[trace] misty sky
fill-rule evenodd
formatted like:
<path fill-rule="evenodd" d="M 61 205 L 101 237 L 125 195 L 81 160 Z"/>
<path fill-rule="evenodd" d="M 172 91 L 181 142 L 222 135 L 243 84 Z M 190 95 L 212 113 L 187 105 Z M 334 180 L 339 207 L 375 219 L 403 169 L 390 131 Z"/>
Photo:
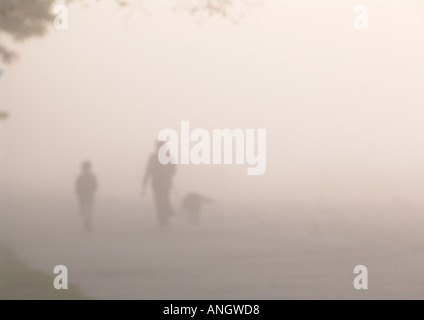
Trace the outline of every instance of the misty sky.
<path fill-rule="evenodd" d="M 242 10 L 246 13 L 237 26 L 222 18 L 192 17 L 182 10 L 173 13 L 170 1 L 145 1 L 148 16 L 139 8 L 129 17 L 127 9 L 120 9 L 110 0 L 86 8 L 78 4 L 69 6 L 69 31 L 52 31 L 44 37 L 13 45 L 20 54 L 20 60 L 11 65 L 0 65 L 5 72 L 0 81 L 2 108 L 11 112 L 11 118 L 1 124 L 4 187 L 11 192 L 46 192 L 63 195 L 71 194 L 81 161 L 91 159 L 100 184 L 100 195 L 132 199 L 139 197 L 144 166 L 153 149 L 157 133 L 164 128 L 179 129 L 181 120 L 189 120 L 192 128 L 262 128 L 267 129 L 267 170 L 264 176 L 247 176 L 244 166 L 179 166 L 175 184 L 181 192 L 197 190 L 220 199 L 259 203 L 269 201 L 277 203 L 283 199 L 301 201 L 390 200 L 393 196 L 420 202 L 424 191 L 424 4 L 420 1 L 366 1 L 369 17 L 369 29 L 361 32 L 353 28 L 353 8 L 359 1 L 296 1 L 264 0 L 261 5 Z"/>

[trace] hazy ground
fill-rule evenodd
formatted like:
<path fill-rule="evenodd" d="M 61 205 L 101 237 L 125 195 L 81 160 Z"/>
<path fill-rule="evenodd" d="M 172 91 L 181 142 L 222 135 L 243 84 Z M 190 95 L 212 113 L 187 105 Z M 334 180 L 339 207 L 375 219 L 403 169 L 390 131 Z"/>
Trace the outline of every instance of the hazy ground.
<path fill-rule="evenodd" d="M 243 207 L 236 208 L 219 203 L 205 208 L 201 225 L 197 227 L 189 226 L 183 213 L 178 211 L 169 230 L 158 230 L 151 202 L 144 200 L 132 203 L 109 199 L 98 200 L 95 216 L 95 229 L 93 234 L 85 234 L 73 199 L 52 200 L 48 198 L 34 197 L 26 199 L 9 197 L 5 201 L 2 212 L 1 242 L 32 267 L 52 275 L 54 266 L 60 264 L 67 265 L 69 272 L 69 281 L 73 283 L 85 294 L 94 298 L 123 299 L 239 299 L 360 298 L 397 298 L 424 299 L 424 245 L 422 233 L 424 222 L 421 208 L 397 202 L 384 207 L 347 205 L 343 208 L 332 208 L 319 205 L 287 205 L 279 209 Z M 353 267 L 360 264 L 367 265 L 369 273 L 369 291 L 356 291 L 353 287 Z"/>

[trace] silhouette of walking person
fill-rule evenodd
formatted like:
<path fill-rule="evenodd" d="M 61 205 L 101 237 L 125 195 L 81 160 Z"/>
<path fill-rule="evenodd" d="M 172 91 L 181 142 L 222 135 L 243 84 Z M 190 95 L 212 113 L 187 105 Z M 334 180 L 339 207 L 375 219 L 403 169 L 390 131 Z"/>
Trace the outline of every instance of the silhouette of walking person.
<path fill-rule="evenodd" d="M 187 210 L 188 214 L 189 222 L 193 224 L 198 224 L 200 219 L 200 213 L 202 206 L 203 203 L 213 203 L 214 201 L 213 199 L 205 197 L 197 193 L 188 193 L 184 198 L 182 201 L 182 207 Z"/>
<path fill-rule="evenodd" d="M 156 152 L 151 155 L 149 159 L 143 181 L 142 192 L 143 197 L 145 194 L 147 184 L 151 181 L 152 190 L 155 201 L 156 211 L 158 217 L 159 225 L 162 227 L 169 225 L 169 219 L 173 212 L 170 201 L 170 193 L 173 185 L 172 180 L 176 170 L 176 166 L 172 164 L 162 165 L 158 159 L 158 152 L 160 148 L 165 142 L 159 141 L 156 146 Z"/>
<path fill-rule="evenodd" d="M 96 176 L 91 172 L 91 163 L 88 161 L 84 161 L 81 166 L 81 172 L 77 179 L 75 187 L 79 202 L 79 209 L 83 219 L 84 226 L 87 232 L 90 232 L 92 229 L 92 215 L 94 203 L 94 196 L 98 188 Z"/>

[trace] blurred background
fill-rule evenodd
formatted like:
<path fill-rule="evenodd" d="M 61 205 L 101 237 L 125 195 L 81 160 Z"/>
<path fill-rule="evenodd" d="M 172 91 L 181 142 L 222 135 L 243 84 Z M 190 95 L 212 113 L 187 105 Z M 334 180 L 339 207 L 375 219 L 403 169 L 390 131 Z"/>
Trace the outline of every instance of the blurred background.
<path fill-rule="evenodd" d="M 424 108 L 424 4 L 418 0 L 365 1 L 308 0 L 122 1 L 9 1 L 0 3 L 0 61 L 1 199 L 0 241 L 3 261 L 12 257 L 31 269 L 44 273 L 53 297 L 61 297 L 52 287 L 54 265 L 63 264 L 69 268 L 69 280 L 85 297 L 117 299 L 178 299 L 393 298 L 424 299 L 423 193 L 424 189 Z M 157 193 L 148 181 L 142 197 L 142 184 L 159 130 L 167 128 L 179 129 L 181 120 L 188 120 L 192 129 L 239 128 L 267 129 L 267 170 L 263 176 L 248 176 L 244 165 L 177 165 L 168 199 L 173 213 L 167 228 L 159 227 Z M 97 185 L 90 213 L 92 231 L 85 232 L 76 186 L 82 162 L 89 160 Z M 215 200 L 198 208 L 199 224 L 190 223 L 190 209 L 181 203 L 192 192 Z M 369 291 L 358 291 L 353 288 L 353 267 L 361 263 L 369 267 Z M 368 10 L 369 30 L 357 30 L 353 27 L 354 7 L 364 3 Z M 54 30 L 54 5 L 65 5 L 68 10 L 68 30 Z M 5 298 L 18 286 L 8 272 L 2 272 L 0 289 Z M 29 282 L 15 297 L 43 297 L 34 291 L 36 284 Z"/>

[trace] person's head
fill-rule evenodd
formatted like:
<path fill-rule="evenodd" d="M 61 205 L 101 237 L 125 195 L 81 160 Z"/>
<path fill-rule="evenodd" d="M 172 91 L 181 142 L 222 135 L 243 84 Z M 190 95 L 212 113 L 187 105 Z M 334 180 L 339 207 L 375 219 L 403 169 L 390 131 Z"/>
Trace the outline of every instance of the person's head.
<path fill-rule="evenodd" d="M 81 166 L 82 171 L 85 172 L 90 172 L 91 168 L 91 162 L 89 161 L 84 161 Z"/>

